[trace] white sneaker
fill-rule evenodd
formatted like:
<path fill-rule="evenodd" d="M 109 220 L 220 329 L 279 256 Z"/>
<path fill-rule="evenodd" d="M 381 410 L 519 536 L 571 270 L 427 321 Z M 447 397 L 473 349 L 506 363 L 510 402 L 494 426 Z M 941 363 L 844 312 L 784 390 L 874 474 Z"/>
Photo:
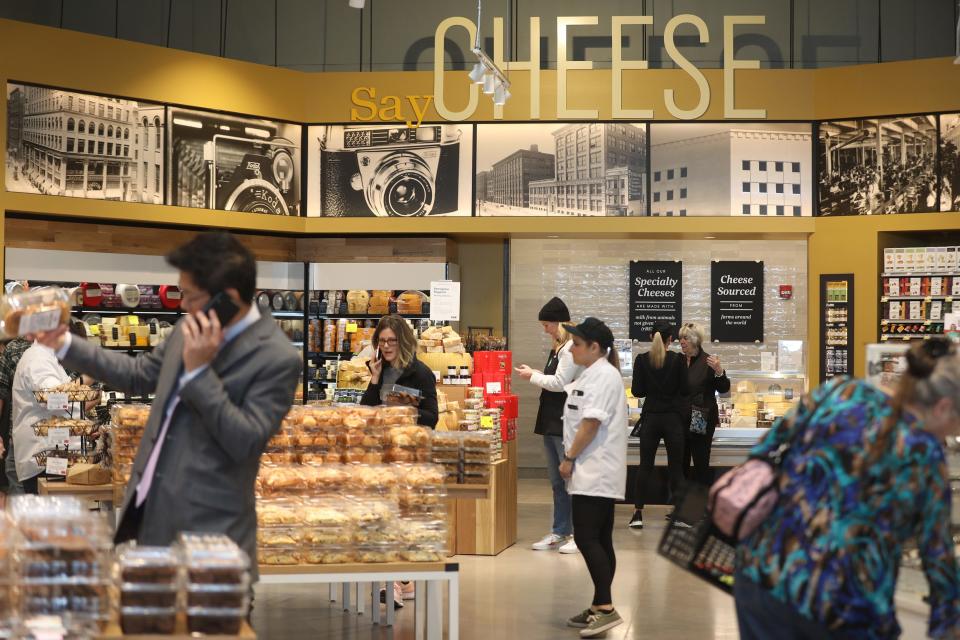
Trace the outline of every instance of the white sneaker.
<path fill-rule="evenodd" d="M 564 543 L 567 539 L 563 536 L 551 533 L 547 535 L 542 539 L 531 546 L 532 550 L 552 550 Z"/>
<path fill-rule="evenodd" d="M 562 554 L 574 554 L 579 553 L 579 550 L 573 538 L 574 537 L 570 537 L 566 543 L 561 546 L 558 551 Z"/>

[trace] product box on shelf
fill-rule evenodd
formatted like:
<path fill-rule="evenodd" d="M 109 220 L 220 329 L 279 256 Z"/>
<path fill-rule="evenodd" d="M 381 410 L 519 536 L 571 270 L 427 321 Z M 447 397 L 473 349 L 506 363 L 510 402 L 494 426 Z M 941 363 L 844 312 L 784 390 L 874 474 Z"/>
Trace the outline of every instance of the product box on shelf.
<path fill-rule="evenodd" d="M 486 373 L 505 372 L 508 376 L 512 371 L 512 351 L 478 351 L 474 353 L 474 371 Z"/>

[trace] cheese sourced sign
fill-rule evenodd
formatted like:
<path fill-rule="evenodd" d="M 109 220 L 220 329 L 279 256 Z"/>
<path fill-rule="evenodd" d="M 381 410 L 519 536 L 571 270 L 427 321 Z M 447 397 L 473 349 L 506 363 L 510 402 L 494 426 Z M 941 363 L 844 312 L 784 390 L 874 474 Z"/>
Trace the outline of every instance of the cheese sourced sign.
<path fill-rule="evenodd" d="M 629 286 L 630 340 L 649 341 L 652 328 L 656 323 L 667 323 L 676 329 L 681 321 L 682 313 L 682 263 L 678 261 L 631 261 L 629 269 Z"/>
<path fill-rule="evenodd" d="M 711 264 L 711 335 L 714 342 L 760 343 L 764 342 L 764 263 L 760 261 L 716 261 Z"/>

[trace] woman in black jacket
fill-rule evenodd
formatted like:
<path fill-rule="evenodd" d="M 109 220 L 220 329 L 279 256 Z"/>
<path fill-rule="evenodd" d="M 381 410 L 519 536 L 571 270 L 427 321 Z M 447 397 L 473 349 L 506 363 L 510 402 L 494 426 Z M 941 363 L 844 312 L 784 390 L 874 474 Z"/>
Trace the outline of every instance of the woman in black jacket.
<path fill-rule="evenodd" d="M 419 409 L 418 425 L 434 428 L 438 421 L 438 409 L 435 374 L 428 367 L 416 358 L 417 342 L 415 334 L 405 319 L 396 315 L 389 315 L 381 318 L 375 331 L 372 341 L 376 350 L 374 358 L 368 363 L 371 373 L 371 380 L 361 400 L 362 405 L 396 404 L 403 402 L 390 392 L 394 384 L 414 389 L 420 392 L 419 398 L 409 401 Z"/>
<path fill-rule="evenodd" d="M 654 470 L 655 460 L 660 441 L 664 441 L 667 452 L 669 487 L 672 500 L 676 499 L 683 481 L 684 427 L 682 417 L 682 398 L 688 394 L 686 365 L 683 355 L 667 350 L 673 341 L 675 329 L 666 323 L 658 323 L 652 329 L 652 344 L 649 352 L 638 355 L 634 363 L 632 383 L 632 394 L 638 398 L 645 398 L 642 411 L 640 434 L 640 466 L 637 472 L 634 497 L 636 510 L 628 526 L 636 529 L 643 528 L 642 511 L 644 504 L 644 493 Z"/>
<path fill-rule="evenodd" d="M 719 413 L 715 393 L 728 393 L 731 385 L 718 356 L 713 356 L 703 351 L 702 347 L 705 337 L 703 329 L 694 323 L 687 323 L 680 328 L 679 335 L 680 345 L 687 362 L 689 394 L 683 397 L 683 408 L 684 422 L 687 426 L 685 437 L 684 464 L 685 476 L 708 486 L 714 481 L 710 469 L 710 457 L 714 432 L 719 423 Z M 690 469 L 691 457 L 693 464 L 692 475 Z"/>

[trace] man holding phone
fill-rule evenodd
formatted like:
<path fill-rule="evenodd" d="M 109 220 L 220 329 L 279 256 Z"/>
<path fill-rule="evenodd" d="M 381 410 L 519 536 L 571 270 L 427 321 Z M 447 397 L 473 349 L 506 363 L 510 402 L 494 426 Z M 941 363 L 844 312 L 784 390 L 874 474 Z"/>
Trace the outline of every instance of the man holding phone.
<path fill-rule="evenodd" d="M 42 343 L 54 349 L 66 367 L 84 372 L 131 396 L 156 394 L 124 499 L 115 541 L 135 540 L 144 545 L 169 545 L 181 531 L 224 533 L 249 553 L 256 573 L 256 515 L 254 487 L 262 452 L 291 406 L 303 363 L 267 310 L 261 311 L 253 302 L 256 284 L 256 263 L 253 255 L 228 233 L 203 233 L 167 255 L 167 262 L 178 270 L 184 316 L 168 339 L 151 352 L 135 357 L 105 350 L 80 340 L 71 340 L 63 328 L 37 337 Z"/>

